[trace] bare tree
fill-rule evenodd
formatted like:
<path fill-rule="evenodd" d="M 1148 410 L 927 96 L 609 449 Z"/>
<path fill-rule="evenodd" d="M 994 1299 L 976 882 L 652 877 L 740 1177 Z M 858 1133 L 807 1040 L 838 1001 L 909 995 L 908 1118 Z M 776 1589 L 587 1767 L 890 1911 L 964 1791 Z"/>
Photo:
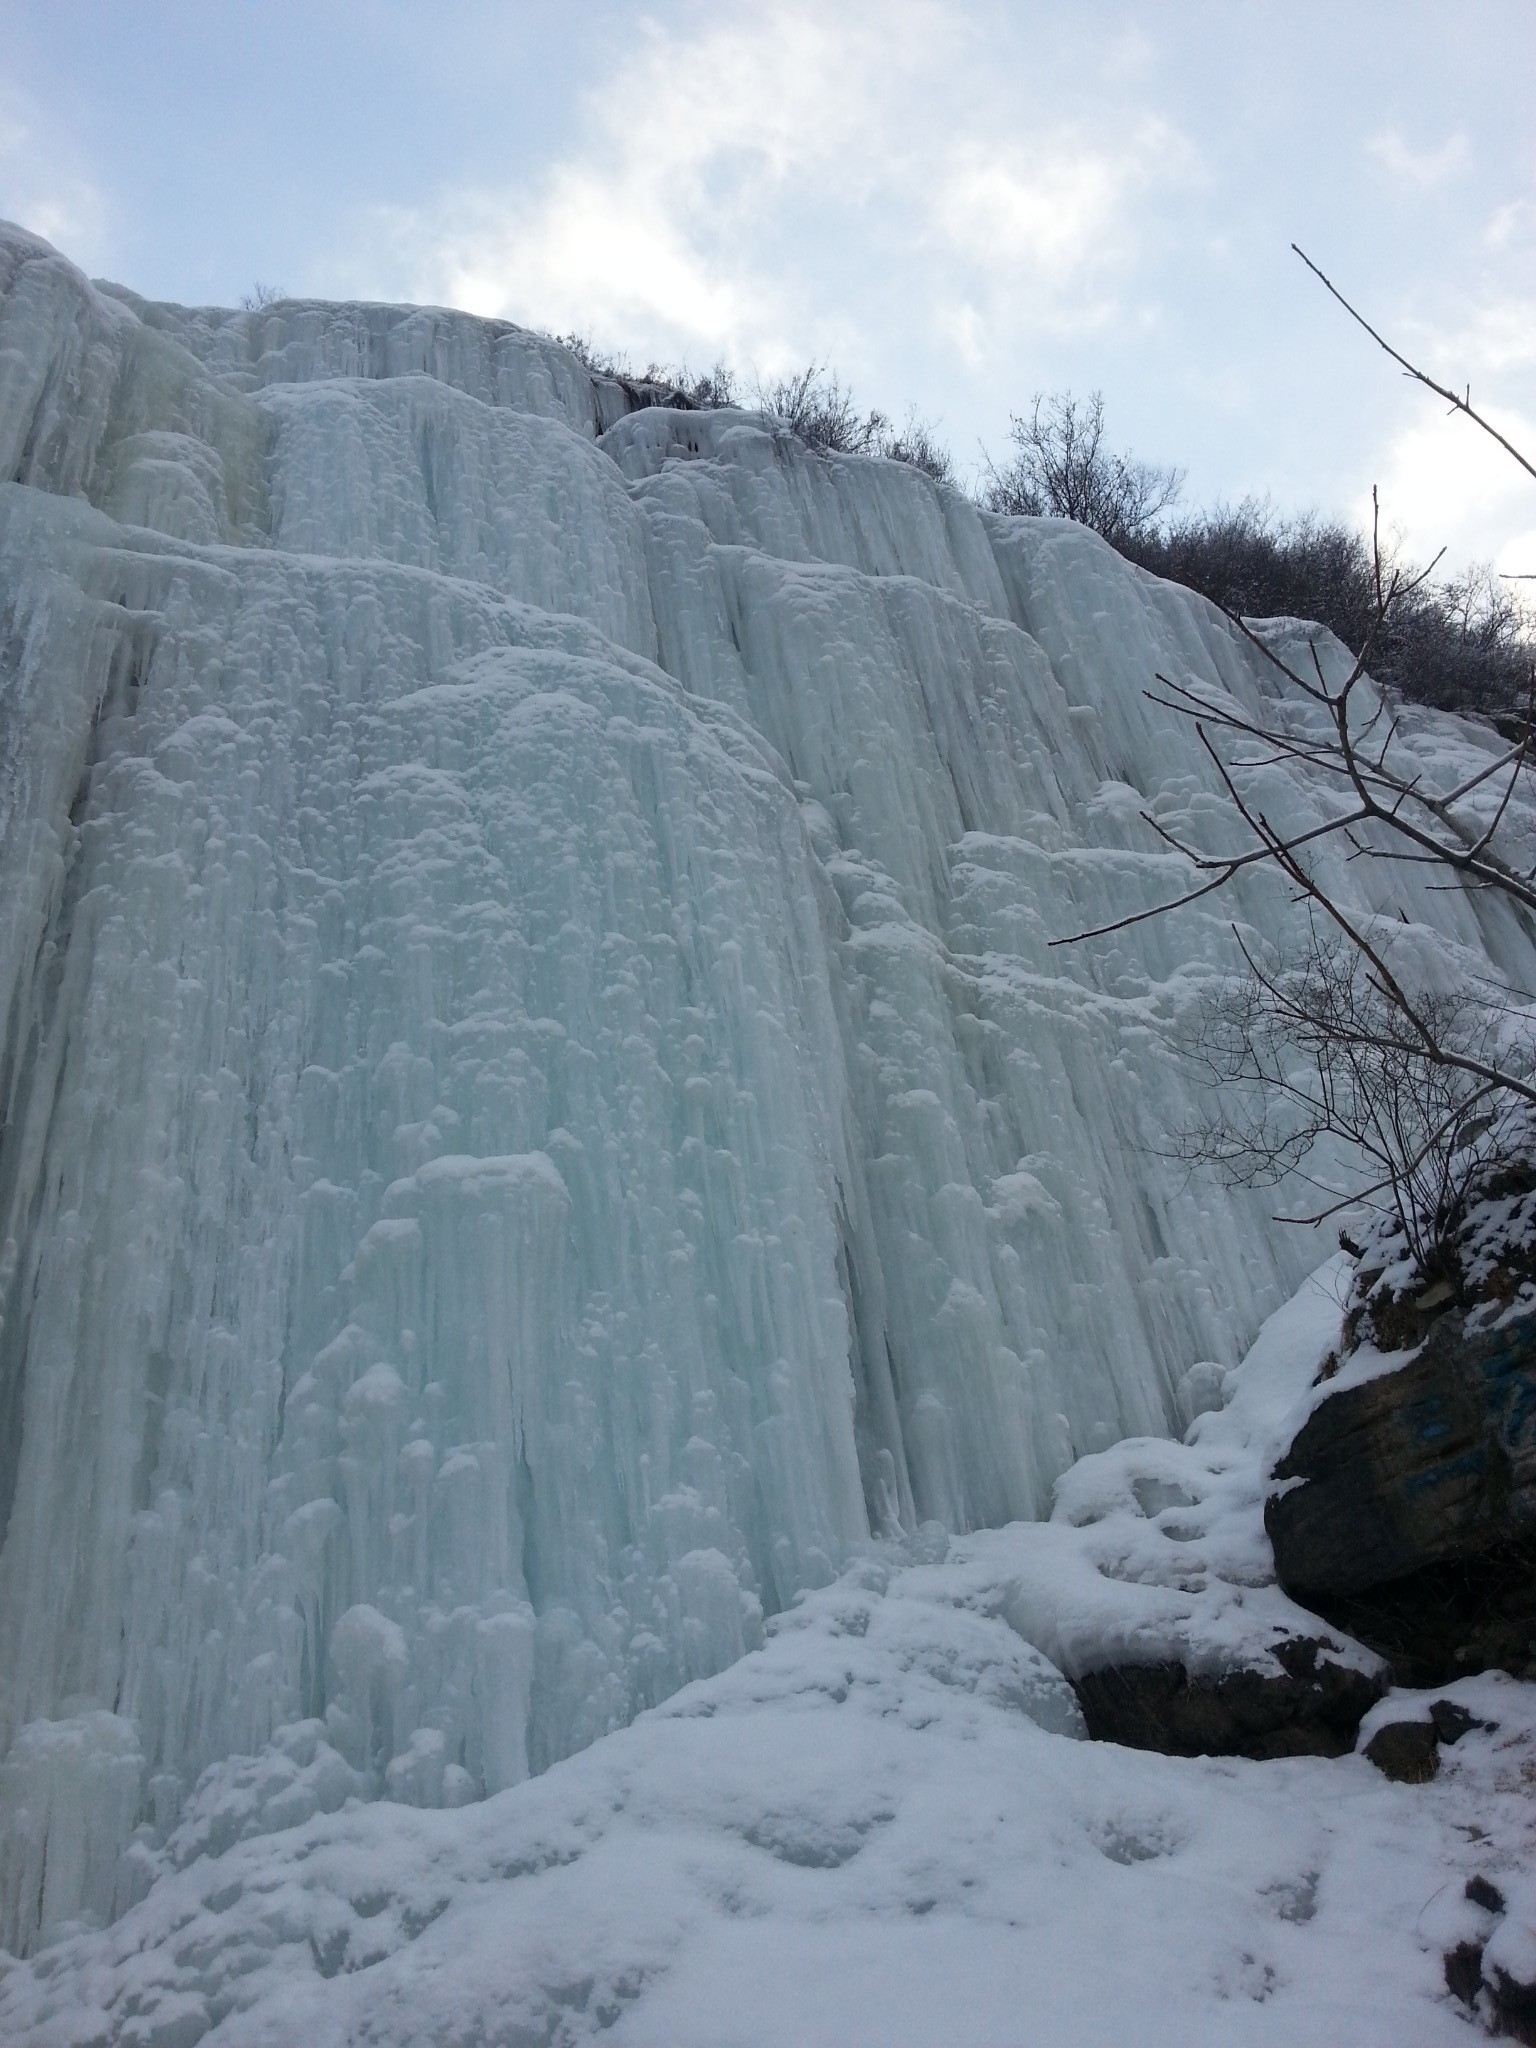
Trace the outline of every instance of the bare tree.
<path fill-rule="evenodd" d="M 940 483 L 954 484 L 953 460 L 934 429 L 911 409 L 899 430 L 879 408 L 861 414 L 851 393 L 825 365 L 812 362 L 799 372 L 769 384 L 757 383 L 758 407 L 812 450 L 877 457 L 906 464 Z"/>
<path fill-rule="evenodd" d="M 1205 1108 L 1175 1137 L 1175 1157 L 1216 1167 L 1231 1184 L 1253 1187 L 1302 1182 L 1316 1198 L 1311 1212 L 1278 1220 L 1315 1223 L 1357 1204 L 1384 1210 L 1423 1278 L 1452 1277 L 1453 1246 L 1471 1198 L 1493 1168 L 1529 1144 L 1531 1117 L 1523 1087 L 1482 1078 L 1492 1068 L 1525 1085 L 1533 1079 L 1532 1042 L 1506 992 L 1484 985 L 1421 992 L 1415 1006 L 1434 1033 L 1433 1053 L 1382 989 L 1364 957 L 1314 916 L 1300 962 L 1272 967 L 1240 936 L 1248 973 L 1220 984 L 1201 1005 L 1186 1047 L 1221 1091 L 1221 1109 Z M 1324 1139 L 1343 1141 L 1359 1170 L 1345 1192 L 1310 1169 L 1311 1149 Z"/>
<path fill-rule="evenodd" d="M 1213 1163 L 1233 1180 L 1256 1184 L 1294 1172 L 1320 1137 L 1342 1141 L 1366 1170 L 1342 1199 L 1333 1187 L 1313 1222 L 1355 1200 L 1384 1200 L 1425 1273 L 1444 1255 L 1471 1187 L 1494 1161 L 1530 1144 L 1536 1101 L 1536 1045 L 1531 1004 L 1512 991 L 1467 986 L 1448 995 L 1424 985 L 1381 920 L 1347 906 L 1326 879 L 1317 855 L 1343 848 L 1349 860 L 1423 868 L 1437 885 L 1500 899 L 1526 920 L 1536 917 L 1536 870 L 1529 841 L 1532 782 L 1536 668 L 1515 738 L 1458 782 L 1436 784 L 1402 735 L 1398 710 L 1369 679 L 1370 658 L 1394 610 L 1436 567 L 1407 578 L 1384 563 L 1377 518 L 1373 523 L 1373 616 L 1359 652 L 1341 679 L 1330 681 L 1315 640 L 1304 663 L 1290 662 L 1239 616 L 1226 614 L 1284 686 L 1254 710 L 1234 697 L 1158 674 L 1150 701 L 1191 722 L 1225 792 L 1242 845 L 1217 854 L 1190 843 L 1145 812 L 1143 818 L 1195 871 L 1192 885 L 1173 900 L 1053 944 L 1102 936 L 1207 897 L 1253 866 L 1277 868 L 1309 911 L 1311 941 L 1302 961 L 1272 968 L 1238 936 L 1248 971 L 1206 1007 L 1193 1048 L 1215 1078 L 1256 1083 L 1255 1107 L 1201 1120 L 1178 1141 L 1185 1156 Z M 1276 822 L 1253 794 L 1250 773 L 1288 765 L 1319 786 L 1325 816 L 1297 830 Z M 1531 463 L 1462 396 L 1447 390 L 1392 350 L 1323 277 L 1329 291 L 1409 375 L 1448 400 L 1535 476 Z"/>
<path fill-rule="evenodd" d="M 757 397 L 761 410 L 779 420 L 786 429 L 811 448 L 836 453 L 869 455 L 883 452 L 892 432 L 889 419 L 876 409 L 861 417 L 850 393 L 826 366 L 813 361 L 798 373 L 758 386 Z"/>
<path fill-rule="evenodd" d="M 673 378 L 694 410 L 706 410 L 731 407 L 738 402 L 737 383 L 734 371 L 720 358 L 710 370 L 700 373 L 691 373 L 685 365 Z M 655 367 L 646 374 L 658 379 L 670 376 L 670 372 Z"/>
<path fill-rule="evenodd" d="M 1001 470 L 987 460 L 988 480 L 983 499 L 989 509 L 1005 513 L 1068 518 L 1088 526 L 1121 549 L 1151 530 L 1176 501 L 1184 483 L 1184 472 L 1115 453 L 1105 444 L 1103 395 L 1095 390 L 1082 404 L 1069 392 L 1034 395 L 1028 416 L 1013 415 L 1010 428 L 1016 454 Z"/>

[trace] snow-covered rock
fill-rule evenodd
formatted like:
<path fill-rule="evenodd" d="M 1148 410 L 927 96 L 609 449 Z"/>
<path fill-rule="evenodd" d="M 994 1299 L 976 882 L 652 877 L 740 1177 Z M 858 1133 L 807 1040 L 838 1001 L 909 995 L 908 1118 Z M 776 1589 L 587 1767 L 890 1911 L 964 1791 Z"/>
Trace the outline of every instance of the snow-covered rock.
<path fill-rule="evenodd" d="M 292 303 L 244 314 L 146 304 L 9 228 L 0 232 L 0 1764 L 6 1903 L 0 1940 L 26 1948 L 78 1915 L 111 1916 L 170 1838 L 201 1772 L 233 1758 L 278 1817 L 358 1791 L 451 1808 L 517 1783 L 754 1648 L 765 1623 L 878 1536 L 984 1529 L 1045 1512 L 1066 1465 L 1127 1435 L 1177 1434 L 1316 1254 L 1270 1221 L 1265 1198 L 1213 1190 L 1163 1155 L 1193 1100 L 1164 1030 L 1234 957 L 1229 918 L 1281 942 L 1297 914 L 1274 879 L 1082 949 L 1050 940 L 1178 893 L 1186 873 L 1139 814 L 1208 837 L 1222 830 L 1221 790 L 1191 731 L 1142 695 L 1157 669 L 1254 701 L 1273 686 L 1264 661 L 1197 598 L 1144 577 L 1079 528 L 993 519 L 904 465 L 814 455 L 755 415 L 647 410 L 546 338 L 440 311 Z M 1338 868 L 1346 899 L 1402 914 L 1405 943 L 1531 984 L 1531 948 L 1510 920 L 1427 888 L 1418 872 Z M 1427 762 L 1474 759 L 1492 736 L 1427 716 L 1415 729 Z M 1264 799 L 1276 819 L 1312 816 L 1323 796 L 1274 770 Z M 101 1800 L 78 1799 L 37 1760 L 77 1753 Z"/>
<path fill-rule="evenodd" d="M 1389 1673 L 1382 1659 L 1289 1598 L 1278 1584 L 1264 1517 L 1275 1455 L 1307 1404 L 1318 1366 L 1338 1341 L 1348 1262 L 1336 1256 L 1267 1322 L 1240 1369 L 1223 1377 L 1221 1407 L 1198 1414 L 1183 1443 L 1135 1437 L 1078 1462 L 1059 1481 L 1050 1526 L 1004 1531 L 994 1543 L 1019 1543 L 1024 1564 L 1010 1597 L 1009 1617 L 1071 1676 L 1094 1736 L 1182 1754 L 1336 1754 L 1353 1747 L 1361 1717 L 1383 1690 Z"/>

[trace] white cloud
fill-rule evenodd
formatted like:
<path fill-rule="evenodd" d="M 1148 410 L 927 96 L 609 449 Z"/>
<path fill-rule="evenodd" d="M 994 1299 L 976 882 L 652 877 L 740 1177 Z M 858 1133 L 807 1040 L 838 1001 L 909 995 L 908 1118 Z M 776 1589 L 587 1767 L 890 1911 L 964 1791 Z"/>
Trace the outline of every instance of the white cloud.
<path fill-rule="evenodd" d="M 1165 124 L 1146 118 L 1114 148 L 1066 133 L 1046 136 L 1042 145 L 967 143 L 958 148 L 933 204 L 933 218 L 955 248 L 988 263 L 1026 264 L 1046 278 L 1078 273 L 1124 254 L 1122 239 L 1134 208 L 1134 188 L 1147 179 L 1168 184 L 1184 181 L 1191 158 L 1186 146 Z"/>
<path fill-rule="evenodd" d="M 1412 553 L 1423 561 L 1445 544 L 1452 568 L 1485 559 L 1504 571 L 1533 568 L 1528 531 L 1536 514 L 1536 479 L 1473 420 L 1452 414 L 1447 403 L 1422 387 L 1408 387 L 1399 429 L 1386 441 L 1379 464 L 1383 507 L 1404 528 Z M 1392 336 L 1407 357 L 1449 390 L 1468 393 L 1478 412 L 1530 462 L 1536 460 L 1536 300 L 1521 294 L 1476 296 L 1468 290 L 1443 323 Z"/>
<path fill-rule="evenodd" d="M 855 83 L 874 60 L 869 21 L 855 13 L 831 23 L 793 6 L 765 14 L 750 25 L 715 26 L 689 42 L 650 28 L 644 45 L 593 90 L 580 149 L 550 167 L 534 188 L 478 189 L 442 195 L 435 203 L 383 215 L 385 229 L 411 269 L 413 284 L 481 312 L 510 313 L 551 325 L 595 326 L 610 337 L 639 331 L 713 348 L 738 347 L 768 319 L 768 285 L 748 251 L 780 208 L 805 202 L 813 185 L 875 158 L 862 132 L 868 104 Z"/>
<path fill-rule="evenodd" d="M 1067 107 L 1042 76 L 1021 106 L 1018 73 L 995 64 L 998 9 L 910 0 L 822 8 L 781 0 L 776 5 L 728 8 L 689 33 L 652 27 L 592 89 L 579 142 L 530 185 L 446 192 L 431 202 L 374 216 L 375 275 L 365 281 L 559 329 L 576 327 L 612 344 L 700 361 L 719 354 L 769 370 L 850 343 L 854 355 L 896 317 L 972 368 L 1030 331 L 1084 330 L 1111 317 L 1139 248 L 1138 222 L 1196 170 L 1193 148 L 1132 99 L 1136 65 L 1120 64 L 1121 83 L 1090 82 Z"/>
<path fill-rule="evenodd" d="M 1424 414 L 1405 426 L 1388 445 L 1379 483 L 1383 518 L 1401 531 L 1409 554 L 1422 563 L 1445 545 L 1452 569 L 1472 560 L 1489 560 L 1502 571 L 1536 570 L 1531 516 L 1536 508 L 1536 483 L 1488 436 L 1463 417 L 1447 417 L 1442 406 L 1426 394 Z M 1500 432 L 1536 461 L 1536 418 L 1509 408 L 1483 408 Z M 1360 504 L 1361 521 L 1369 525 L 1368 491 Z"/>
<path fill-rule="evenodd" d="M 1396 182 L 1419 192 L 1426 192 L 1440 187 L 1467 166 L 1470 153 L 1465 135 L 1458 131 L 1449 136 L 1437 149 L 1414 149 L 1395 129 L 1379 133 L 1367 142 L 1366 150 Z"/>
<path fill-rule="evenodd" d="M 1485 248 L 1500 252 L 1517 248 L 1523 243 L 1528 249 L 1536 233 L 1536 206 L 1530 199 L 1521 198 L 1498 205 L 1483 230 L 1482 241 Z"/>
<path fill-rule="evenodd" d="M 1030 264 L 1047 273 L 1077 267 L 1096 230 L 1101 232 L 1115 206 L 1117 181 L 1113 165 L 1091 151 L 1042 163 L 1012 148 L 1000 154 L 967 148 L 939 193 L 935 218 L 955 247 L 983 260 Z"/>
<path fill-rule="evenodd" d="M 1441 344 L 1437 353 L 1460 370 L 1463 384 L 1469 376 L 1505 373 L 1536 368 L 1536 297 L 1512 297 L 1490 301 L 1477 308 L 1470 321 Z M 1446 380 L 1454 385 L 1454 375 Z"/>
<path fill-rule="evenodd" d="M 1517 579 L 1524 587 L 1519 593 L 1529 605 L 1536 596 L 1536 523 L 1522 531 L 1509 536 L 1495 558 L 1495 566 L 1501 574 Z"/>
<path fill-rule="evenodd" d="M 105 240 L 107 209 L 102 195 L 84 160 L 68 138 L 45 122 L 37 109 L 15 89 L 0 83 L 0 217 L 11 219 L 49 241 L 88 268 L 94 267 Z"/>

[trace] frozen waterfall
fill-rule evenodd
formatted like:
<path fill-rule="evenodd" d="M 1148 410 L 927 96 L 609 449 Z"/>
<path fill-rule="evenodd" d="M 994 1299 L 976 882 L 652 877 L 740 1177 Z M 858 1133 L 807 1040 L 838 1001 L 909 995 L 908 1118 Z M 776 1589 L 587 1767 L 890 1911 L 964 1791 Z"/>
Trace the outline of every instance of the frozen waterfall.
<path fill-rule="evenodd" d="M 1183 1429 L 1213 1360 L 1231 1363 L 1320 1250 L 1164 1155 L 1194 1098 L 1165 1034 L 1205 974 L 1233 963 L 1232 916 L 1275 938 L 1298 916 L 1274 878 L 1092 946 L 1050 951 L 1051 937 L 1179 892 L 1183 870 L 1139 816 L 1215 835 L 1221 791 L 1190 730 L 1143 697 L 1156 669 L 1248 696 L 1271 687 L 1262 660 L 1203 601 L 1137 572 L 1081 528 L 993 518 L 902 464 L 814 455 L 755 414 L 645 409 L 547 338 L 444 311 L 290 302 L 248 313 L 177 309 L 89 282 L 44 242 L 0 228 L 0 1943 L 23 1950 L 71 1916 L 121 1910 L 206 1766 L 234 1759 L 225 1831 L 280 1826 L 355 1793 L 450 1806 L 516 1783 L 758 1643 L 763 1620 L 876 1536 L 935 1520 L 958 1531 L 1040 1514 L 1065 1464 L 1128 1433 Z M 1339 885 L 1512 972 L 1536 967 L 1516 927 L 1402 875 L 1349 871 Z M 1275 772 L 1270 807 L 1297 816 L 1320 797 Z M 1493 744 L 1421 713 L 1447 746 Z"/>

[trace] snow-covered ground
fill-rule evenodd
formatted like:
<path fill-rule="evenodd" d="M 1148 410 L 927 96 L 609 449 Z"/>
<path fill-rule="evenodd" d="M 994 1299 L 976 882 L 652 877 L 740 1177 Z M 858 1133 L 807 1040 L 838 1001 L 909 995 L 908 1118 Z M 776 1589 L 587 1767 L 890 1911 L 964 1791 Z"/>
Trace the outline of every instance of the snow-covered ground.
<path fill-rule="evenodd" d="M 1491 1932 L 1515 1961 L 1536 1927 L 1536 1689 L 1493 1675 L 1447 1689 L 1492 1729 L 1464 1734 L 1430 1785 L 1394 1785 L 1361 1756 L 1269 1762 L 1172 1758 L 1087 1741 L 1071 1689 L 1033 1641 L 1047 1638 L 1064 1656 L 1253 1653 L 1299 1615 L 1266 1580 L 1262 1469 L 1337 1333 L 1342 1273 L 1334 1261 L 1270 1322 L 1186 1447 L 1148 1439 L 1084 1461 L 1065 1477 L 1055 1519 L 953 1540 L 931 1525 L 901 1544 L 879 1544 L 770 1625 L 766 1646 L 531 1781 L 457 1813 L 357 1801 L 299 1825 L 216 1846 L 258 1818 L 248 1772 L 212 1771 L 141 1903 L 105 1931 L 67 1933 L 0 1982 L 0 2038 L 35 2048 L 388 2044 L 496 2048 L 605 2039 L 660 2048 L 850 2048 L 1257 2044 L 1414 2048 L 1467 2043 L 1470 2016 L 1445 1988 L 1444 1953 Z M 1505 1896 L 1502 1925 L 1464 1896 L 1476 1875 Z M 1422 1713 L 1430 1699 L 1397 1694 L 1365 1724 Z"/>

